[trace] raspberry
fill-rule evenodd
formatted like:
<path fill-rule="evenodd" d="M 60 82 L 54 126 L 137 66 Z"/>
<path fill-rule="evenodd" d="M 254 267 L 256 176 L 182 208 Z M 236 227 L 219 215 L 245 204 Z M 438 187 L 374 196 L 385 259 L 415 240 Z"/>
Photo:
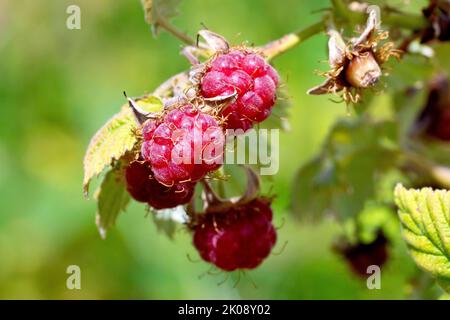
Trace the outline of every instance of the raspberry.
<path fill-rule="evenodd" d="M 225 139 L 223 130 L 214 118 L 196 109 L 191 105 L 186 105 L 178 109 L 171 110 L 159 121 L 148 120 L 143 127 L 143 136 L 144 140 L 141 151 L 143 158 L 149 161 L 155 178 L 162 184 L 169 186 L 188 181 L 197 181 L 201 179 L 209 172 L 217 169 L 221 166 Z"/>
<path fill-rule="evenodd" d="M 127 184 L 127 190 L 134 199 L 140 202 L 145 202 L 156 209 L 172 208 L 185 203 L 189 202 L 193 195 L 195 184 L 190 182 L 177 184 L 170 187 L 165 186 L 161 184 L 153 178 L 151 169 L 148 163 L 135 161 L 130 164 L 126 169 L 125 175 Z"/>
<path fill-rule="evenodd" d="M 382 231 L 379 231 L 374 241 L 367 244 L 361 242 L 354 244 L 344 244 L 342 248 L 337 248 L 338 252 L 344 256 L 354 274 L 363 277 L 367 277 L 367 268 L 372 265 L 376 265 L 380 267 L 386 263 L 389 257 L 388 250 L 388 240 Z"/>
<path fill-rule="evenodd" d="M 232 271 L 236 269 L 252 269 L 257 267 L 268 256 L 276 241 L 276 232 L 272 222 L 272 212 L 269 201 L 260 197 L 244 205 L 238 205 L 219 212 L 208 212 L 201 216 L 199 223 L 195 228 L 193 240 L 195 246 L 203 259 L 226 271 Z"/>
<path fill-rule="evenodd" d="M 236 101 L 232 103 L 223 110 L 222 115 L 227 118 L 227 128 L 232 129 L 242 129 L 245 131 L 251 128 L 253 124 L 261 122 L 269 116 L 276 99 L 276 88 L 279 82 L 279 76 L 276 70 L 259 55 L 252 52 L 235 49 L 227 53 L 218 55 L 210 64 L 201 81 L 201 95 L 205 98 L 214 98 L 222 96 L 228 96 L 237 93 Z"/>

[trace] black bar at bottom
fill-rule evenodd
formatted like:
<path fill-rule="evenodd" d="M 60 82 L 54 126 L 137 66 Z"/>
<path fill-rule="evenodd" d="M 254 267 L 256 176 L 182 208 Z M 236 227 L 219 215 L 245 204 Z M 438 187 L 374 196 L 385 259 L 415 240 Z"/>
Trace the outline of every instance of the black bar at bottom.
<path fill-rule="evenodd" d="M 425 315 L 430 312 L 437 313 L 442 309 L 443 314 L 447 314 L 450 306 L 450 301 L 401 301 L 397 300 L 377 301 L 343 301 L 334 300 L 326 301 L 316 300 L 312 301 L 260 300 L 161 300 L 95 301 L 91 300 L 83 301 L 55 301 L 46 300 L 42 301 L 0 301 L 0 307 L 3 314 L 18 316 L 29 314 L 34 318 L 40 314 L 47 316 L 51 314 L 58 315 L 58 319 L 78 317 L 107 316 L 111 315 L 117 318 L 130 319 L 135 316 L 144 319 L 246 319 L 250 318 L 255 319 L 312 319 L 316 318 L 320 319 L 326 316 L 364 319 L 369 318 L 381 319 L 393 315 L 392 311 L 398 311 L 404 320 L 409 314 L 417 316 L 421 314 Z M 64 310 L 59 313 L 55 310 Z"/>

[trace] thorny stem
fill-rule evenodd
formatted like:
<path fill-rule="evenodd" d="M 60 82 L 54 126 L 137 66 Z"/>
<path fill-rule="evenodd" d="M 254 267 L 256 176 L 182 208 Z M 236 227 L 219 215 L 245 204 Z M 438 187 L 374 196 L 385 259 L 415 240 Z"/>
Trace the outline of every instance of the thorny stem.
<path fill-rule="evenodd" d="M 160 15 L 159 15 L 157 19 L 157 24 L 171 34 L 183 42 L 188 45 L 195 45 L 195 40 L 185 33 L 179 30 Z"/>

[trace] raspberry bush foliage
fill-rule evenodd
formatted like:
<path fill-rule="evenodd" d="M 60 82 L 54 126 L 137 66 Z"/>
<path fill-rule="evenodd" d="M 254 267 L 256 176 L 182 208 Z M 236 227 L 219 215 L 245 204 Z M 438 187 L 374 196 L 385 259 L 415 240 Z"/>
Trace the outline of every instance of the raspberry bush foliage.
<path fill-rule="evenodd" d="M 190 64 L 190 68 L 172 76 L 151 92 L 134 98 L 125 95 L 126 103 L 91 139 L 84 161 L 85 175 L 83 189 L 88 197 L 90 184 L 96 177 L 101 178 L 94 196 L 98 204 L 96 222 L 103 239 L 131 200 L 145 204 L 156 225 L 172 236 L 179 225 L 191 234 L 193 246 L 204 261 L 221 270 L 228 271 L 254 269 L 267 259 L 284 234 L 274 226 L 276 195 L 261 191 L 270 189 L 271 179 L 258 176 L 258 165 L 224 165 L 225 155 L 238 137 L 262 128 L 288 130 L 288 117 L 295 117 L 297 108 L 309 108 L 306 104 L 289 107 L 288 89 L 292 91 L 287 75 L 279 72 L 274 61 L 281 55 L 312 37 L 322 34 L 327 36 L 327 64 L 306 70 L 288 70 L 290 78 L 300 73 L 315 73 L 324 78 L 323 82 L 304 93 L 332 100 L 343 115 L 331 128 L 318 155 L 293 172 L 292 199 L 289 210 L 295 224 L 315 223 L 330 217 L 342 226 L 342 233 L 331 249 L 347 263 L 350 270 L 363 279 L 368 265 L 388 266 L 400 229 L 411 254 L 418 267 L 436 278 L 444 290 L 448 290 L 450 274 L 448 190 L 450 186 L 450 105 L 448 24 L 450 13 L 450 0 L 420 0 L 421 4 L 399 6 L 404 0 L 383 0 L 363 1 L 329 0 L 329 7 L 317 14 L 317 22 L 264 44 L 231 43 L 220 34 L 204 28 L 195 35 L 185 34 L 170 22 L 178 13 L 178 1 L 142 0 L 146 20 L 155 35 L 164 30 L 183 42 L 182 55 Z M 245 176 L 247 181 L 241 194 L 236 195 L 235 184 Z"/>

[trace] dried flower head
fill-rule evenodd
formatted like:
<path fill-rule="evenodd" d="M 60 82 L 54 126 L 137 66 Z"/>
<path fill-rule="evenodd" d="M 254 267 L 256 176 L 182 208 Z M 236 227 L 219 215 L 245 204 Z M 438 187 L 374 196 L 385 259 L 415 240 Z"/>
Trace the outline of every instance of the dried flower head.
<path fill-rule="evenodd" d="M 379 42 L 388 39 L 389 35 L 387 31 L 383 31 L 379 29 L 380 23 L 379 12 L 373 8 L 369 7 L 369 16 L 366 27 L 362 32 L 358 38 L 351 39 L 346 45 L 340 33 L 335 30 L 330 30 L 328 33 L 330 37 L 328 45 L 329 49 L 329 62 L 331 69 L 323 74 L 327 79 L 324 83 L 309 90 L 308 94 L 318 95 L 330 93 L 340 95 L 346 103 L 356 103 L 360 100 L 362 90 L 371 87 L 377 83 L 383 74 L 381 66 L 392 56 L 400 58 L 400 51 L 393 48 L 395 43 L 389 42 L 379 46 Z"/>

